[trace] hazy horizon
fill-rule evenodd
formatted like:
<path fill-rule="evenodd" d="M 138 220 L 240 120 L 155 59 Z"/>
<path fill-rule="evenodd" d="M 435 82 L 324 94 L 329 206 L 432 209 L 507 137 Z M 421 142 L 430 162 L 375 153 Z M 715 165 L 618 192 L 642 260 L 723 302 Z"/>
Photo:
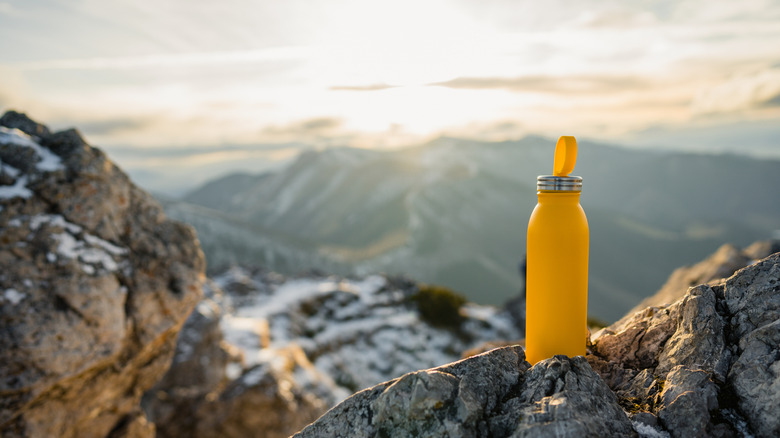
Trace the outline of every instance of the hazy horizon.
<path fill-rule="evenodd" d="M 174 168 L 192 173 L 207 163 L 214 173 L 226 169 L 264 170 L 293 158 L 301 149 L 343 146 L 382 149 L 421 144 L 443 135 L 489 141 L 518 139 L 530 134 L 555 138 L 562 134 L 629 147 L 743 154 L 761 157 L 780 157 L 780 3 L 770 1 L 706 2 L 701 0 L 633 2 L 560 0 L 555 2 L 450 0 L 425 2 L 294 1 L 284 2 L 230 0 L 206 5 L 177 0 L 163 3 L 145 1 L 43 0 L 34 2 L 0 1 L 0 68 L 0 110 L 18 109 L 55 129 L 77 127 L 90 143 L 104 149 L 125 169 L 136 175 L 162 174 Z"/>
<path fill-rule="evenodd" d="M 282 144 L 252 145 L 223 145 L 190 149 L 172 148 L 156 148 L 140 154 L 136 148 L 114 148 L 108 152 L 110 158 L 119 164 L 139 185 L 155 194 L 177 198 L 203 185 L 228 175 L 241 173 L 255 175 L 270 172 L 282 171 L 296 160 L 301 153 L 338 148 L 349 148 L 362 149 L 347 145 L 334 145 L 327 147 L 292 143 Z M 615 143 L 599 141 L 580 137 L 581 154 L 589 155 L 588 146 L 592 144 L 598 144 L 622 149 L 663 153 L 675 153 L 717 155 L 727 154 L 757 159 L 769 159 L 780 162 L 780 154 L 768 155 L 722 150 L 681 149 L 670 147 L 663 148 L 640 145 L 633 147 Z M 513 142 L 520 143 L 535 137 L 546 140 L 550 146 L 551 160 L 556 138 L 528 134 L 520 138 L 495 141 L 453 137 L 443 135 L 423 143 L 406 145 L 391 149 L 380 149 L 385 152 L 412 150 L 445 139 L 455 139 L 459 141 L 474 142 L 489 147 L 493 143 Z M 273 160 L 264 159 L 266 154 L 272 154 L 278 150 L 283 157 Z M 174 169 L 169 166 L 174 161 L 178 164 Z M 544 168 L 539 171 L 544 174 Z"/>

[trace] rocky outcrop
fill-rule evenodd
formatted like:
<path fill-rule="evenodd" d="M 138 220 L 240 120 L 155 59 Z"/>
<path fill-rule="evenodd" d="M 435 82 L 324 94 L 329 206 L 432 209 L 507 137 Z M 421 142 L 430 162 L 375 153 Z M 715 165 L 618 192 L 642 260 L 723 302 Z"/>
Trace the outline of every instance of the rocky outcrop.
<path fill-rule="evenodd" d="M 591 364 L 617 394 L 625 408 L 652 423 L 656 421 L 673 436 L 737 436 L 748 431 L 756 436 L 768 437 L 780 435 L 780 423 L 776 407 L 780 400 L 780 357 L 776 354 L 780 347 L 780 252 L 742 269 L 720 285 L 701 285 L 691 289 L 683 298 L 666 307 L 651 307 L 596 334 L 589 359 Z"/>
<path fill-rule="evenodd" d="M 356 394 L 301 431 L 296 437 L 471 437 L 636 436 L 631 423 L 611 391 L 583 357 L 570 358 L 559 356 L 541 362 L 531 369 L 520 346 L 500 348 L 442 367 L 411 373 Z"/>
<path fill-rule="evenodd" d="M 488 340 L 517 335 L 509 316 L 493 308 L 469 304 L 451 311 L 460 316 L 456 326 L 441 327 L 428 320 L 420 309 L 422 286 L 407 280 L 377 276 L 355 279 L 318 275 L 288 278 L 260 269 L 235 267 L 217 275 L 205 290 L 209 298 L 198 305 L 182 331 L 173 365 L 161 383 L 147 394 L 145 406 L 157 425 L 158 436 L 229 437 L 259 436 L 270 437 L 287 437 L 357 390 L 423 368 L 445 364 L 459 358 L 463 349 Z M 213 357 L 225 357 L 227 351 L 228 361 L 214 361 Z M 222 376 L 218 380 L 207 376 Z"/>
<path fill-rule="evenodd" d="M 780 435 L 780 420 L 776 408 L 780 400 L 780 258 L 780 252 L 745 267 L 719 285 L 699 285 L 669 306 L 649 308 L 595 334 L 587 356 L 569 359 L 560 355 L 532 366 L 525 362 L 522 347 L 503 347 L 447 366 L 411 373 L 357 393 L 299 432 L 298 437 L 336 436 L 351 437 L 460 436 L 483 437 L 571 436 L 714 437 L 750 436 L 771 437 Z"/>
<path fill-rule="evenodd" d="M 626 318 L 648 307 L 655 307 L 668 305 L 680 299 L 691 287 L 702 284 L 709 284 L 714 285 L 729 277 L 735 272 L 753 262 L 764 258 L 780 250 L 780 240 L 775 240 L 756 242 L 742 250 L 730 244 L 724 244 L 714 253 L 706 259 L 691 266 L 680 267 L 673 272 L 658 292 L 644 300 L 626 314 Z"/>
<path fill-rule="evenodd" d="M 225 308 L 225 298 L 217 285 L 207 280 L 205 291 L 207 298 L 198 305 L 185 324 L 179 337 L 172 365 L 161 381 L 144 396 L 144 406 L 157 428 L 157 437 L 229 438 L 234 437 L 261 436 L 268 438 L 286 437 L 318 417 L 339 400 L 334 397 L 333 382 L 313 367 L 299 347 L 293 345 L 283 348 L 265 349 L 263 356 L 248 366 L 241 349 L 224 341 L 221 327 L 222 317 L 231 311 Z"/>
<path fill-rule="evenodd" d="M 138 187 L 99 150 L 87 145 L 76 130 L 53 133 L 20 113 L 8 112 L 0 118 L 0 435 L 4 437 L 65 437 L 154 436 L 154 427 L 140 410 L 140 396 L 164 375 L 173 354 L 176 335 L 200 297 L 205 263 L 192 228 L 166 219 L 159 205 Z"/>

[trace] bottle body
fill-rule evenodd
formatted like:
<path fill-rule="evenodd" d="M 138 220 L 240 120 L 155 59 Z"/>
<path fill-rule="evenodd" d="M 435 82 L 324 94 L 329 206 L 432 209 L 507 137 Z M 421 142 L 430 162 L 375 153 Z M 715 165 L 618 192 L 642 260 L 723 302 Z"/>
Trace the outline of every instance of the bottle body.
<path fill-rule="evenodd" d="M 585 354 L 587 331 L 587 305 L 589 230 L 586 216 L 579 202 L 580 192 L 568 191 L 539 191 L 537 204 L 530 218 L 527 235 L 526 311 L 526 358 L 532 364 L 558 354 L 573 356 Z"/>

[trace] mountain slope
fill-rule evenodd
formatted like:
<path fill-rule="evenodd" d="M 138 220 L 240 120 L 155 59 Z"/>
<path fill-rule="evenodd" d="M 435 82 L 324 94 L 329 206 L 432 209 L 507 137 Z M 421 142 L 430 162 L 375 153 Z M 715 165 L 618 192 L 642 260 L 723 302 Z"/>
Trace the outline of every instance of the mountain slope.
<path fill-rule="evenodd" d="M 281 271 L 336 267 L 338 272 L 370 273 L 375 272 L 403 273 L 421 281 L 441 283 L 466 294 L 473 301 L 496 304 L 505 301 L 522 287 L 516 268 L 524 255 L 527 220 L 536 202 L 535 177 L 551 170 L 554 141 L 531 136 L 522 141 L 489 143 L 443 138 L 417 148 L 388 152 L 341 148 L 303 154 L 289 167 L 277 173 L 243 179 L 224 194 L 208 184 L 184 198 L 186 203 L 215 208 L 237 225 L 263 228 L 264 247 L 253 249 L 251 263 L 265 263 Z M 591 231 L 590 312 L 605 319 L 614 319 L 656 290 L 672 269 L 705 256 L 725 241 L 741 245 L 767 237 L 771 230 L 780 228 L 780 195 L 771 187 L 780 187 L 780 163 L 733 156 L 656 153 L 582 142 L 576 173 L 584 178 L 582 202 L 589 219 Z M 220 267 L 228 263 L 208 248 L 224 244 L 218 236 L 196 222 L 211 223 L 211 219 L 182 217 L 171 211 L 172 216 L 195 224 L 212 267 Z M 274 264 L 275 253 L 283 253 L 290 238 L 310 257 L 297 257 L 298 266 Z M 255 237 L 246 235 L 237 245 L 248 248 Z"/>

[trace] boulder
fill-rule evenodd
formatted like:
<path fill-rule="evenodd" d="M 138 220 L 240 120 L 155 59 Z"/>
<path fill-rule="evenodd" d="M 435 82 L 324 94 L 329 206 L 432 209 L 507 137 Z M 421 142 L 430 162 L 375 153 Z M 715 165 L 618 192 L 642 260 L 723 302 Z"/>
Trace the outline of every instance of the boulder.
<path fill-rule="evenodd" d="M 540 362 L 531 369 L 520 346 L 500 348 L 441 367 L 411 373 L 357 393 L 299 432 L 296 437 L 480 437 L 532 437 L 565 436 L 599 437 L 606 436 L 637 436 L 631 423 L 621 408 L 616 397 L 583 357 L 570 358 L 559 356 Z"/>
<path fill-rule="evenodd" d="M 163 376 L 173 356 L 176 335 L 200 297 L 205 263 L 193 228 L 167 220 L 157 202 L 137 186 L 99 150 L 86 144 L 76 130 L 54 133 L 20 113 L 9 112 L 0 118 L 0 317 L 0 435 L 4 437 L 67 437 L 154 436 L 154 425 L 147 421 L 140 407 L 140 396 Z"/>
<path fill-rule="evenodd" d="M 634 314 L 594 335 L 588 361 L 614 391 L 624 408 L 633 414 L 657 417 L 660 426 L 674 437 L 707 436 L 747 436 L 770 437 L 780 435 L 780 421 L 776 407 L 780 402 L 780 307 L 780 252 L 740 269 L 731 277 L 713 286 L 701 285 L 692 288 L 679 300 L 667 306 L 649 308 Z"/>

